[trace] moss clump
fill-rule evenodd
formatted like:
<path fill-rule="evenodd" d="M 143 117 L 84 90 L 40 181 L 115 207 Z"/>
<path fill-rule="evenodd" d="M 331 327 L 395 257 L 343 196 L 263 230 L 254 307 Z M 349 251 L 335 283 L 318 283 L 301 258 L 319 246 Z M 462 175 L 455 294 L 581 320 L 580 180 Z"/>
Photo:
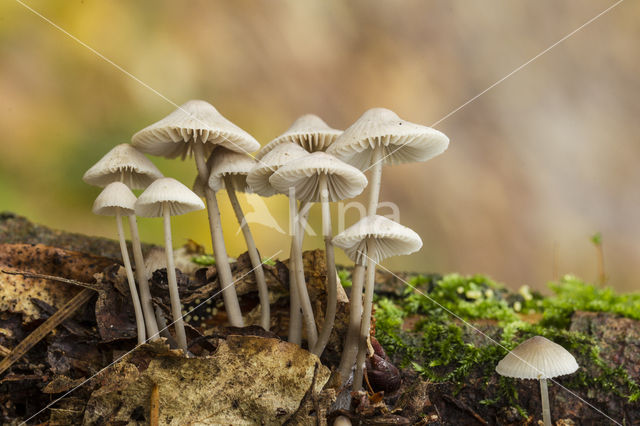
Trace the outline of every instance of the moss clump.
<path fill-rule="evenodd" d="M 525 340 L 536 335 L 542 335 L 562 345 L 576 357 L 580 365 L 589 367 L 580 370 L 565 382 L 569 388 L 587 388 L 591 392 L 614 393 L 631 401 L 640 399 L 640 388 L 622 367 L 613 368 L 603 361 L 594 338 L 568 329 L 572 314 L 577 310 L 612 312 L 629 318 L 640 319 L 640 294 L 618 295 L 609 289 L 600 289 L 569 276 L 549 285 L 555 294 L 547 299 L 523 286 L 518 293 L 511 293 L 503 286 L 482 275 L 466 277 L 452 273 L 435 282 L 424 276 L 416 276 L 409 282 L 415 289 L 408 287 L 403 296 L 398 299 L 378 298 L 376 310 L 376 337 L 402 367 L 411 367 L 426 378 L 434 382 L 452 382 L 461 386 L 472 376 L 487 385 L 495 377 L 494 368 L 507 352 Z M 493 398 L 482 400 L 483 404 L 498 406 L 508 404 L 524 412 L 517 404 L 517 394 L 512 380 L 500 378 L 497 386 L 492 387 Z M 479 333 L 466 324 L 471 324 L 485 335 Z"/>

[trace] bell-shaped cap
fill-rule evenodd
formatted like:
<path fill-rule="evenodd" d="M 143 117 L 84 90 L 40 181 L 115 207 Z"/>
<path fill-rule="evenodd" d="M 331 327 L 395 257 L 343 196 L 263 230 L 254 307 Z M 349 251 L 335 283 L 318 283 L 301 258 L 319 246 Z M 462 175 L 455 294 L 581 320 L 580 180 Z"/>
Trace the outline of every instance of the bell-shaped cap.
<path fill-rule="evenodd" d="M 129 215 L 134 214 L 134 212 L 136 201 L 136 197 L 126 185 L 120 182 L 112 182 L 106 186 L 98 196 L 94 202 L 92 210 L 95 215 L 114 216 L 118 213 L 122 215 Z"/>
<path fill-rule="evenodd" d="M 171 158 L 180 157 L 184 158 L 192 153 L 192 143 L 203 143 L 205 156 L 209 155 L 215 146 L 219 145 L 238 152 L 250 153 L 259 149 L 260 145 L 251 135 L 224 117 L 209 103 L 199 100 L 192 100 L 187 102 L 166 117 L 134 134 L 132 138 L 132 144 L 141 151 L 149 154 Z"/>
<path fill-rule="evenodd" d="M 159 169 L 142 153 L 129 144 L 124 143 L 116 146 L 106 154 L 84 174 L 83 181 L 88 184 L 101 187 L 105 187 L 113 182 L 122 182 L 133 189 L 141 189 L 146 187 L 155 180 L 164 176 Z"/>
<path fill-rule="evenodd" d="M 222 148 L 218 148 L 212 154 L 213 161 L 210 167 L 210 175 L 208 184 L 214 191 L 218 191 L 222 189 L 231 189 L 241 192 L 251 192 L 247 184 L 247 176 L 257 162 L 251 157 L 245 154 L 232 151 Z M 232 188 L 226 188 L 224 177 L 230 177 Z"/>
<path fill-rule="evenodd" d="M 579 367 L 573 355 L 561 346 L 541 336 L 535 336 L 523 342 L 507 354 L 498 364 L 495 371 L 502 376 L 524 379 L 546 379 L 568 374 L 575 372 Z"/>
<path fill-rule="evenodd" d="M 189 212 L 204 209 L 205 207 L 201 199 L 193 192 L 183 184 L 172 178 L 163 178 L 155 181 L 142 193 L 135 204 L 135 211 L 138 216 L 147 217 L 158 217 L 163 216 L 163 205 L 167 207 L 171 216 L 181 215 Z"/>
<path fill-rule="evenodd" d="M 334 129 L 329 126 L 319 117 L 313 114 L 308 114 L 300 117 L 293 123 L 289 129 L 263 147 L 256 155 L 256 159 L 259 160 L 276 147 L 281 144 L 287 142 L 295 143 L 310 153 L 320 151 L 325 151 L 336 139 L 343 131 Z"/>
<path fill-rule="evenodd" d="M 369 256 L 377 263 L 388 257 L 399 255 L 408 255 L 422 248 L 422 240 L 416 232 L 385 217 L 377 215 L 365 217 L 333 238 L 333 243 L 344 250 L 348 257 L 356 263 L 364 264 Z M 375 241 L 375 249 L 373 253 L 367 253 L 367 242 L 370 238 Z"/>
<path fill-rule="evenodd" d="M 364 174 L 356 168 L 347 164 L 324 152 L 314 152 L 282 166 L 272 175 L 269 181 L 278 192 L 287 193 L 290 188 L 295 188 L 295 199 L 311 202 L 321 202 L 321 189 L 320 184 L 322 175 L 326 175 L 328 198 L 331 202 L 355 197 L 362 192 L 367 185 L 367 180 Z"/>
<path fill-rule="evenodd" d="M 278 193 L 272 186 L 269 181 L 273 173 L 289 162 L 308 155 L 308 152 L 300 146 L 290 142 L 284 142 L 275 147 L 257 162 L 247 176 L 247 183 L 254 192 L 264 197 L 268 197 Z"/>
<path fill-rule="evenodd" d="M 393 164 L 422 161 L 428 160 L 442 153 L 447 149 L 449 142 L 448 136 L 434 129 L 402 120 L 392 111 L 382 108 L 375 108 L 367 111 L 355 122 L 341 134 L 335 142 L 328 148 L 327 152 L 363 171 L 373 164 L 372 154 L 377 146 L 383 146 L 383 164 Z"/>

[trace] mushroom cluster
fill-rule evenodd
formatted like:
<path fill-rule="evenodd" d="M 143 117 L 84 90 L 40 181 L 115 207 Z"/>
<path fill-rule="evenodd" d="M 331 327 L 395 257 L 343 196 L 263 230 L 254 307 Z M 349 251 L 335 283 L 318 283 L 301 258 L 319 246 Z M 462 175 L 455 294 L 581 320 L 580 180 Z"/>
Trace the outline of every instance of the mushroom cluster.
<path fill-rule="evenodd" d="M 170 217 L 206 208 L 219 283 L 230 326 L 243 327 L 244 323 L 226 250 L 217 198 L 222 190 L 226 191 L 243 234 L 255 276 L 260 302 L 260 326 L 267 330 L 272 326 L 268 289 L 258 249 L 237 196 L 237 192 L 250 192 L 266 197 L 281 193 L 288 196 L 291 234 L 289 341 L 302 345 L 305 340 L 307 349 L 319 356 L 324 352 L 334 327 L 339 281 L 335 262 L 334 245 L 342 248 L 355 265 L 350 300 L 349 326 L 338 372 L 344 385 L 353 374 L 352 390 L 359 390 L 362 385 L 364 365 L 373 354 L 370 338 L 371 317 L 376 264 L 388 257 L 413 253 L 421 248 L 422 240 L 415 232 L 377 213 L 381 182 L 382 165 L 427 160 L 446 151 L 449 141 L 445 135 L 433 129 L 405 121 L 387 109 L 377 108 L 367 111 L 352 125 L 344 131 L 332 128 L 316 115 L 305 115 L 296 120 L 285 132 L 262 147 L 252 136 L 225 118 L 211 104 L 193 99 L 164 118 L 133 135 L 131 144 L 118 145 L 85 173 L 84 182 L 106 188 L 94 204 L 94 213 L 115 216 L 138 328 L 138 343 L 157 338 L 159 331 L 152 302 L 136 224 L 136 216 L 164 218 L 166 261 L 175 341 L 186 353 L 188 344 L 184 327 L 173 259 Z M 322 322 L 316 320 L 306 284 L 302 254 L 302 246 L 309 209 L 316 203 L 321 204 L 323 237 L 326 256 L 326 308 Z M 350 199 L 362 193 L 368 185 L 369 191 L 367 215 L 337 235 L 333 234 L 329 203 Z M 191 190 L 173 178 L 166 178 L 142 153 L 171 158 L 194 158 L 198 175 Z M 129 217 L 137 283 L 132 270 L 121 222 L 122 215 Z M 144 189 L 138 200 L 130 189 Z M 363 174 L 371 168 L 369 180 Z"/>

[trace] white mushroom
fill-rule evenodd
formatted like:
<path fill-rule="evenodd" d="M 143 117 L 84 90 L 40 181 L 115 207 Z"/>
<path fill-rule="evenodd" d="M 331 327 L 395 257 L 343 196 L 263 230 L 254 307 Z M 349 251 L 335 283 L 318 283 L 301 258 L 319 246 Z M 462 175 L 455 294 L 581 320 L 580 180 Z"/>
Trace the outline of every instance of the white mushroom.
<path fill-rule="evenodd" d="M 122 257 L 125 268 L 134 309 L 136 319 L 138 340 L 138 345 L 146 342 L 145 323 L 141 306 L 133 275 L 123 230 L 121 218 L 122 215 L 133 215 L 136 197 L 127 186 L 119 182 L 113 182 L 106 186 L 104 190 L 97 197 L 93 205 L 93 213 L 98 215 L 111 216 L 115 215 Z"/>
<path fill-rule="evenodd" d="M 258 161 L 247 176 L 247 182 L 254 192 L 264 197 L 269 197 L 278 193 L 269 182 L 269 178 L 280 167 L 289 162 L 307 155 L 307 151 L 298 145 L 291 142 L 283 142 L 274 147 Z M 290 255 L 289 273 L 290 307 L 288 341 L 300 345 L 302 330 L 302 312 L 296 277 L 296 247 L 302 247 L 293 244 L 293 238 L 299 238 L 295 219 L 297 212 L 295 199 L 290 199 L 290 227 L 292 231 L 292 241 Z M 258 151 L 257 156 L 262 152 Z"/>
<path fill-rule="evenodd" d="M 163 178 L 155 181 L 141 194 L 135 205 L 135 211 L 139 216 L 148 217 L 164 217 L 165 249 L 167 260 L 167 276 L 169 287 L 172 312 L 176 337 L 180 347 L 186 352 L 187 348 L 186 336 L 182 316 L 181 307 L 174 264 L 171 232 L 170 217 L 187 213 L 193 211 L 204 209 L 204 205 L 198 196 L 181 183 L 172 178 Z"/>
<path fill-rule="evenodd" d="M 217 145 L 238 152 L 249 153 L 258 149 L 260 145 L 252 136 L 225 118 L 211 105 L 205 101 L 193 100 L 187 102 L 163 119 L 136 133 L 132 138 L 132 145 L 144 152 L 169 158 L 194 156 L 199 176 L 203 182 L 208 182 L 209 171 L 206 165 L 206 159 Z M 226 310 L 231 324 L 239 327 L 243 326 L 243 320 L 226 251 L 220 218 L 220 214 L 215 194 L 210 188 L 205 188 L 205 192 L 213 249 Z"/>
<path fill-rule="evenodd" d="M 143 154 L 129 144 L 119 144 L 106 154 L 84 174 L 83 181 L 91 185 L 103 187 L 113 182 L 122 182 L 131 189 L 144 189 L 155 180 L 164 177 L 159 169 Z M 153 341 L 158 338 L 158 328 L 151 300 L 151 295 L 148 282 L 148 276 L 145 270 L 140 238 L 135 214 L 132 210 L 128 218 L 131 235 L 133 254 L 136 267 L 135 271 L 140 289 L 140 296 L 148 338 Z"/>
<path fill-rule="evenodd" d="M 558 376 L 570 374 L 576 371 L 579 367 L 573 355 L 561 346 L 541 336 L 534 336 L 519 345 L 508 353 L 497 365 L 496 372 L 503 376 L 521 379 L 539 379 L 540 385 L 544 426 L 551 426 L 551 419 L 548 395 L 547 380 Z"/>
<path fill-rule="evenodd" d="M 212 154 L 213 161 L 211 162 L 208 186 L 216 192 L 222 189 L 226 189 L 233 209 L 244 237 L 255 276 L 260 299 L 261 313 L 260 325 L 267 331 L 270 327 L 270 315 L 269 294 L 261 259 L 248 224 L 237 197 L 236 192 L 251 192 L 247 182 L 247 175 L 257 162 L 246 154 L 239 153 L 223 148 L 216 148 Z"/>
<path fill-rule="evenodd" d="M 367 273 L 364 298 L 361 318 L 357 318 L 357 311 L 351 311 L 348 336 L 343 352 L 339 370 L 344 384 L 356 359 L 356 364 L 353 383 L 353 390 L 359 390 L 362 385 L 363 366 L 367 350 L 367 340 L 369 336 L 373 296 L 375 272 L 375 265 L 387 257 L 412 253 L 422 248 L 422 241 L 418 234 L 410 229 L 382 216 L 375 215 L 366 217 L 333 238 L 334 244 L 343 249 L 348 256 L 358 265 L 364 265 L 366 260 Z M 351 304 L 360 299 L 359 294 L 353 292 L 359 289 L 352 289 Z M 356 336 L 359 329 L 359 339 L 349 339 L 349 335 Z"/>
<path fill-rule="evenodd" d="M 269 180 L 275 189 L 283 192 L 293 187 L 297 198 L 306 202 L 322 202 L 322 225 L 326 256 L 327 296 L 327 302 L 325 318 L 316 344 L 309 347 L 318 357 L 323 351 L 329 339 L 332 330 L 336 312 L 337 294 L 337 281 L 334 252 L 332 241 L 333 236 L 332 232 L 329 202 L 355 197 L 363 191 L 367 184 L 367 180 L 363 173 L 354 167 L 347 164 L 324 152 L 315 152 L 279 168 Z M 309 319 L 303 309 L 304 318 L 313 321 L 313 316 Z"/>

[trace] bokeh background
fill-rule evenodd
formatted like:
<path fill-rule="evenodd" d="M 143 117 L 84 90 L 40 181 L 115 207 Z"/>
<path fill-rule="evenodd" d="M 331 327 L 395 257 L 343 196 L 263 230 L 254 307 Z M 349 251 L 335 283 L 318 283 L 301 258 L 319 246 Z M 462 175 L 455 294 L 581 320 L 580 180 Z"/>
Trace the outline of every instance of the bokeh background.
<path fill-rule="evenodd" d="M 449 151 L 427 163 L 384 168 L 381 199 L 399 205 L 401 222 L 419 232 L 426 244 L 420 253 L 387 261 L 386 266 L 398 270 L 485 273 L 513 287 L 527 284 L 540 289 L 557 274 L 574 273 L 592 282 L 597 279 L 596 252 L 589 236 L 602 232 L 608 283 L 621 291 L 637 290 L 640 267 L 640 48 L 640 2 L 626 1 L 451 116 L 443 117 L 614 3 L 602 0 L 541 0 L 534 2 L 505 0 L 387 1 L 156 1 L 36 0 L 25 3 L 179 105 L 192 98 L 210 101 L 226 116 L 264 144 L 285 130 L 298 116 L 312 111 L 337 128 L 346 128 L 370 107 L 388 107 L 407 120 L 436 127 L 451 138 Z M 0 2 L 0 210 L 10 210 L 57 229 L 114 237 L 113 219 L 91 215 L 91 203 L 100 190 L 82 183 L 81 175 L 115 144 L 127 142 L 134 132 L 170 113 L 174 107 L 13 0 Z M 174 245 L 193 240 L 209 245 L 205 212 L 174 218 Z M 283 249 L 282 259 L 288 251 L 288 238 L 258 224 L 253 230 L 264 257 Z M 190 185 L 196 175 L 193 161 L 153 159 L 165 174 Z M 238 255 L 245 248 L 226 196 L 220 196 L 230 255 Z M 163 238 L 160 220 L 141 220 L 143 239 L 160 244 Z M 266 202 L 285 230 L 287 225 L 287 199 L 279 195 Z M 307 238 L 305 248 L 322 247 L 321 238 Z M 319 230 L 320 211 L 316 206 L 311 219 Z M 356 220 L 353 210 L 346 223 Z M 243 199 L 248 212 L 253 206 Z"/>

